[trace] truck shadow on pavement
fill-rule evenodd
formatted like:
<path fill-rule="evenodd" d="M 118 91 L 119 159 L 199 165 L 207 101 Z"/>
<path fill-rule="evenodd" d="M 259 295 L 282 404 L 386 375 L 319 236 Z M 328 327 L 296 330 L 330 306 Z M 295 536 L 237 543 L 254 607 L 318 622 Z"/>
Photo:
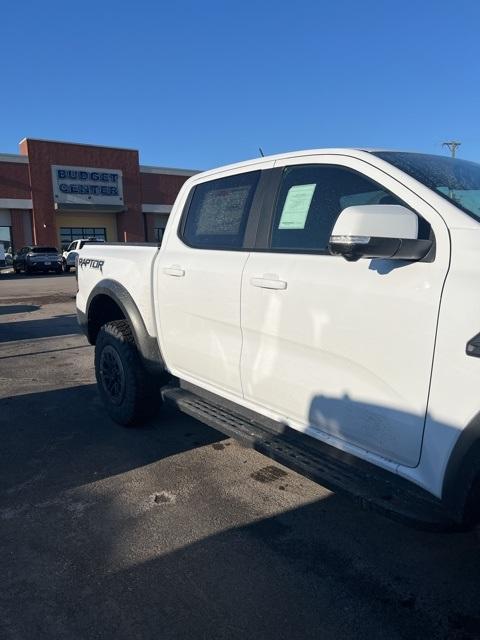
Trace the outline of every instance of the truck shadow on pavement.
<path fill-rule="evenodd" d="M 132 470 L 190 449 L 218 442 L 226 438 L 222 434 L 195 421 L 179 418 L 175 412 L 164 407 L 161 429 L 154 420 L 139 428 L 122 428 L 112 422 L 105 412 L 98 396 L 96 384 L 87 384 L 82 386 L 9 397 L 0 400 L 0 433 L 2 444 L 0 451 L 0 490 L 13 499 L 22 492 L 25 485 L 30 487 L 30 479 L 38 473 L 43 477 L 54 479 L 54 484 L 42 483 L 42 491 L 56 493 Z"/>
<path fill-rule="evenodd" d="M 229 483 L 243 486 L 243 493 L 225 492 L 213 464 L 188 454 L 197 447 L 212 455 L 230 455 L 218 445 L 223 435 L 170 409 L 142 429 L 123 429 L 113 424 L 102 410 L 94 384 L 72 388 L 7 398 L 0 401 L 0 569 L 0 637 L 28 640 L 101 638 L 106 639 L 233 639 L 292 640 L 338 638 L 441 638 L 469 640 L 480 637 L 480 552 L 478 532 L 452 535 L 417 532 L 360 508 L 334 493 L 292 509 L 292 472 L 270 476 L 267 485 L 240 463 Z M 258 497 L 275 514 L 260 518 L 253 501 Z M 176 479 L 178 490 L 158 491 Z M 258 455 L 259 468 L 271 463 Z"/>
<path fill-rule="evenodd" d="M 18 304 L 14 305 L 0 305 L 0 315 L 8 315 L 31 312 L 39 310 L 40 308 L 39 306 L 30 304 Z"/>
<path fill-rule="evenodd" d="M 56 316 L 32 320 L 28 320 L 0 323 L 0 343 L 4 343 L 21 340 L 34 340 L 38 338 L 53 337 L 65 335 L 80 334 L 81 332 L 77 320 L 76 314 L 63 314 Z M 9 313 L 15 313 L 13 310 Z"/>
<path fill-rule="evenodd" d="M 169 510 L 175 510 L 175 505 L 156 504 L 157 514 L 148 513 L 143 530 L 124 517 L 123 508 L 113 496 L 91 510 L 81 525 L 96 551 L 82 566 L 86 574 L 75 574 L 78 606 L 72 616 L 67 606 L 72 594 L 67 576 L 60 575 L 41 593 L 38 614 L 51 602 L 52 612 L 73 638 L 88 637 L 92 613 L 98 637 L 128 639 L 222 638 L 227 639 L 315 640 L 329 638 L 407 639 L 434 638 L 473 640 L 480 637 L 480 616 L 478 612 L 478 540 L 465 536 L 450 541 L 443 536 L 416 533 L 376 516 L 356 509 L 346 500 L 333 496 L 257 521 L 191 539 L 206 522 L 200 506 L 190 512 L 193 534 L 175 536 L 176 550 L 166 552 L 164 541 L 171 536 Z M 95 528 L 94 521 L 100 517 L 112 533 L 110 540 Z M 131 554 L 122 563 L 117 560 L 126 540 Z M 60 542 L 60 556 L 70 552 L 65 542 Z M 99 577 L 93 586 L 87 577 L 94 571 Z M 142 560 L 147 546 L 150 559 Z M 245 508 L 241 503 L 233 505 L 237 509 Z M 90 612 L 87 618 L 81 612 Z"/>

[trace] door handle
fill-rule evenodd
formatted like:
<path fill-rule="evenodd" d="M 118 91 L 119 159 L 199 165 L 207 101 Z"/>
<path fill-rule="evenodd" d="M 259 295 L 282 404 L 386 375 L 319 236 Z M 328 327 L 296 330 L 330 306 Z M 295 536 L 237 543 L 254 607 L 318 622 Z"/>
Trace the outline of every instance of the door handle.
<path fill-rule="evenodd" d="M 251 278 L 250 282 L 252 286 L 269 289 L 279 290 L 283 290 L 287 289 L 287 282 L 274 277 L 270 274 L 267 275 L 270 277 L 255 277 Z"/>
<path fill-rule="evenodd" d="M 163 272 L 167 275 L 168 275 L 176 277 L 184 277 L 185 275 L 185 270 L 180 267 L 176 265 L 172 265 L 172 266 L 163 268 Z"/>

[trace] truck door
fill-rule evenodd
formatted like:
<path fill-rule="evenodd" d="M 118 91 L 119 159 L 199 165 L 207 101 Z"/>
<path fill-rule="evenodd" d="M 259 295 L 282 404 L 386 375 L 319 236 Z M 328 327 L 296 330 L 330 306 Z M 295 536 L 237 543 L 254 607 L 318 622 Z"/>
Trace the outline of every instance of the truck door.
<path fill-rule="evenodd" d="M 274 415 L 294 428 L 342 446 L 342 442 L 407 466 L 415 466 L 419 460 L 432 364 L 436 327 L 442 288 L 449 264 L 449 242 L 447 230 L 440 216 L 427 204 L 406 187 L 365 161 L 344 156 L 314 156 L 280 161 L 282 173 L 273 210 L 268 246 L 262 251 L 252 252 L 244 271 L 242 282 L 242 327 L 244 338 L 241 363 L 241 373 L 245 399 L 254 404 L 258 411 Z M 333 225 L 341 210 L 351 204 L 404 204 L 419 214 L 420 237 L 435 236 L 436 256 L 431 262 L 402 262 L 390 260 L 361 260 L 353 262 L 329 255 L 327 247 Z"/>
<path fill-rule="evenodd" d="M 245 234 L 261 171 L 255 167 L 242 173 L 201 180 L 191 190 L 184 206 L 176 207 L 175 217 L 168 224 L 157 263 L 156 282 L 158 306 L 157 315 L 163 355 L 170 371 L 176 376 L 214 391 L 241 397 L 240 362 L 242 339 L 240 324 L 240 295 L 241 275 L 249 254 L 244 247 Z"/>

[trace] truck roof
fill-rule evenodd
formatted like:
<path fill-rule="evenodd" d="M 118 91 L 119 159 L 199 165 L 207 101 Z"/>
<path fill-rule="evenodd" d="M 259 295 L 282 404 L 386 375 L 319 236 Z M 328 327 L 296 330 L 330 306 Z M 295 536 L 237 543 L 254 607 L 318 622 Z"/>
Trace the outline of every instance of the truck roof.
<path fill-rule="evenodd" d="M 369 154 L 382 151 L 400 151 L 395 149 L 379 148 L 341 147 L 336 148 L 318 148 L 302 150 L 296 150 L 285 153 L 257 157 L 244 161 L 210 169 L 195 175 L 193 179 L 203 176 L 216 173 L 219 171 L 227 171 L 252 165 L 257 165 L 266 162 L 296 157 L 315 155 L 347 155 L 359 158 L 364 157 Z"/>

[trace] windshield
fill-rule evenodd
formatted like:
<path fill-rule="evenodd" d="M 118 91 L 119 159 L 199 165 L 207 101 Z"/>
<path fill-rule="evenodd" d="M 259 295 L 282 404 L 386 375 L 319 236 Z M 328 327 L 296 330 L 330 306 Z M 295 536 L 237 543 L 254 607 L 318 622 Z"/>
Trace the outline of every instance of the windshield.
<path fill-rule="evenodd" d="M 31 250 L 32 253 L 58 253 L 57 249 L 53 247 L 33 247 Z"/>
<path fill-rule="evenodd" d="M 382 152 L 374 152 L 374 154 L 395 166 L 452 202 L 480 222 L 480 165 L 474 162 L 434 155 L 404 152 Z"/>

